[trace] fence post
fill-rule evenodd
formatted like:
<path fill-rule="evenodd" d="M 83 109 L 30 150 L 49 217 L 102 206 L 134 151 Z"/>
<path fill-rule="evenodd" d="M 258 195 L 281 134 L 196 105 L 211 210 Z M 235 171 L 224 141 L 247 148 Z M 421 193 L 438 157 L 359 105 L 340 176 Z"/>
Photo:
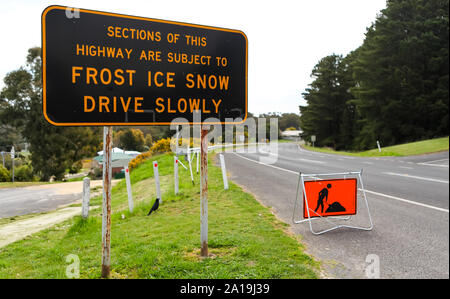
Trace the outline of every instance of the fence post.
<path fill-rule="evenodd" d="M 112 140 L 112 126 L 105 126 L 103 134 L 103 190 L 102 213 L 102 275 L 101 273 L 102 278 L 110 278 L 110 249 L 111 227 L 111 180 L 112 170 L 111 166 Z"/>
<path fill-rule="evenodd" d="M 199 171 L 199 153 L 198 151 L 194 154 L 196 154 L 196 172 L 198 175 Z"/>
<path fill-rule="evenodd" d="M 191 159 L 191 155 L 190 150 L 188 145 L 187 152 L 187 158 L 188 160 L 190 173 L 192 184 L 195 185 L 194 180 Z"/>
<path fill-rule="evenodd" d="M 125 175 L 127 191 L 128 196 L 129 210 L 131 212 L 133 212 L 134 204 L 133 206 L 133 201 L 131 185 L 129 169 L 128 165 L 124 166 Z"/>
<path fill-rule="evenodd" d="M 174 156 L 174 177 L 175 185 L 175 195 L 178 194 L 179 190 L 179 185 L 178 168 L 178 163 L 179 165 L 178 157 L 176 156 Z"/>
<path fill-rule="evenodd" d="M 12 183 L 14 183 L 15 171 L 15 167 L 14 163 L 15 157 L 15 150 L 13 145 L 11 151 L 12 168 Z"/>
<path fill-rule="evenodd" d="M 153 167 L 155 181 L 156 187 L 157 200 L 158 198 L 159 200 L 160 205 L 162 202 L 161 193 L 160 184 L 158 168 L 158 164 L 157 161 L 153 161 Z"/>
<path fill-rule="evenodd" d="M 83 186 L 82 205 L 82 217 L 83 219 L 87 219 L 89 214 L 90 194 L 90 179 L 89 177 L 85 177 L 83 180 Z"/>
<path fill-rule="evenodd" d="M 224 185 L 224 189 L 227 190 L 229 189 L 228 183 L 226 170 L 224 157 L 223 154 L 219 154 L 220 161 L 221 165 L 223 180 Z"/>

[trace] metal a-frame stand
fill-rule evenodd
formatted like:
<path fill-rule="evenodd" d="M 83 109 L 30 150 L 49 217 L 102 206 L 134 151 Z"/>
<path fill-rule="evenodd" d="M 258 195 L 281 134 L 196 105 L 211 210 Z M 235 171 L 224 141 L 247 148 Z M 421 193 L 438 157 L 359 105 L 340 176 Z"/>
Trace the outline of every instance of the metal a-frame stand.
<path fill-rule="evenodd" d="M 369 231 L 373 229 L 373 224 L 367 199 L 363 183 L 362 176 L 362 170 L 357 172 L 328 173 L 320 174 L 304 174 L 299 171 L 299 177 L 297 187 L 296 197 L 294 202 L 294 206 L 292 219 L 293 223 L 298 224 L 306 222 L 309 222 L 310 230 L 313 234 L 318 235 L 340 228 L 349 228 L 362 230 Z M 350 220 L 352 216 L 331 216 L 325 217 L 317 213 L 309 207 L 309 204 L 305 188 L 305 179 L 310 178 L 314 180 L 322 180 L 321 177 L 335 177 L 338 176 L 344 176 L 344 180 L 349 176 L 356 176 L 360 186 L 358 189 L 362 191 L 363 197 L 368 214 L 369 226 L 367 227 L 355 226 L 342 224 L 338 224 L 328 219 Z M 300 184 L 302 187 L 302 193 L 304 198 L 304 202 L 306 206 L 307 218 L 300 220 L 295 220 L 295 215 L 297 203 L 297 199 L 299 198 L 299 192 Z M 331 224 L 333 227 L 319 231 L 315 231 L 313 228 L 312 221 L 314 220 L 318 220 L 321 219 Z M 314 217 L 311 216 L 312 212 Z"/>

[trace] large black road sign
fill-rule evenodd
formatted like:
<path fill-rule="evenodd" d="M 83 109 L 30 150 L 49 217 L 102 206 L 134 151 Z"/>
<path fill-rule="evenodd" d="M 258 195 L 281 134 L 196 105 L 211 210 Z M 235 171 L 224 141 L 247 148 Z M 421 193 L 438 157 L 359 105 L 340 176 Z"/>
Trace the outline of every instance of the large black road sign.
<path fill-rule="evenodd" d="M 116 14 L 57 6 L 50 6 L 42 12 L 43 84 L 43 110 L 46 120 L 57 126 L 130 125 L 166 125 L 179 116 L 193 123 L 193 111 L 201 111 L 202 119 L 215 118 L 219 120 L 207 123 L 224 123 L 230 119 L 241 118 L 245 121 L 247 113 L 247 37 L 240 31 Z"/>

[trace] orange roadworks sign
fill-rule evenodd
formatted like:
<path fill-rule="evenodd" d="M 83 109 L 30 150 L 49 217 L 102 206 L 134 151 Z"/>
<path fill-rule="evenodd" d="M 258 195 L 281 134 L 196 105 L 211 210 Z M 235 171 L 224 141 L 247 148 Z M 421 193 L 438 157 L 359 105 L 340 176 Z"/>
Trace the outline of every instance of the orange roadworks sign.
<path fill-rule="evenodd" d="M 330 180 L 308 181 L 304 182 L 303 205 L 303 217 L 305 218 L 321 217 L 347 215 L 355 215 L 357 210 L 356 208 L 357 202 L 357 179 L 353 178 L 351 179 L 336 179 Z M 308 215 L 306 202 L 308 204 L 309 212 L 309 216 Z"/>

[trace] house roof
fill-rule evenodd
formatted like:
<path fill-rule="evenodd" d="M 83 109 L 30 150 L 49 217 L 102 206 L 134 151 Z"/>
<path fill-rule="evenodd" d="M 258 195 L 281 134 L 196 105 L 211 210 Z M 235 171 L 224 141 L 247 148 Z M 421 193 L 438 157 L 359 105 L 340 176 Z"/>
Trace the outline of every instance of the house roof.
<path fill-rule="evenodd" d="M 115 147 L 112 149 L 112 153 L 123 154 L 129 155 L 136 156 L 140 154 L 141 154 L 141 152 L 135 151 L 126 151 L 117 147 Z M 103 155 L 103 151 L 100 151 L 96 153 L 101 156 Z"/>
<path fill-rule="evenodd" d="M 111 158 L 111 160 L 112 162 L 124 160 L 125 161 L 129 161 L 133 159 L 133 157 L 129 155 L 121 153 L 112 153 Z M 95 160 L 100 163 L 103 163 L 103 155 L 98 155 L 100 156 L 94 157 L 94 161 Z"/>
<path fill-rule="evenodd" d="M 303 132 L 300 130 L 294 130 L 290 131 L 284 131 L 280 134 L 283 136 L 287 136 L 296 137 L 301 136 L 299 135 Z"/>

